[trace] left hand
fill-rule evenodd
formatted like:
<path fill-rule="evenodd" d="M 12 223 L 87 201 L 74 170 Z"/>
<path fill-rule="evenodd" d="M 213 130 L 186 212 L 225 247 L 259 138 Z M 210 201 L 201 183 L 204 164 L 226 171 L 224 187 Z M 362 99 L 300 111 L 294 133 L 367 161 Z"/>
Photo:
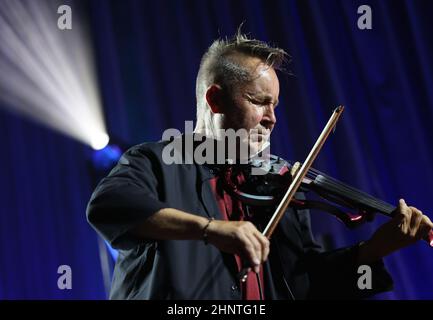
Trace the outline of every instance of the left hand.
<path fill-rule="evenodd" d="M 366 242 L 361 246 L 358 259 L 360 263 L 366 263 L 378 260 L 395 251 L 405 247 L 414 243 L 421 239 L 426 239 L 430 231 L 433 227 L 431 220 L 418 209 L 411 206 L 407 206 L 406 202 L 401 198 L 395 215 L 392 220 L 382 225 L 374 234 L 371 239 Z"/>

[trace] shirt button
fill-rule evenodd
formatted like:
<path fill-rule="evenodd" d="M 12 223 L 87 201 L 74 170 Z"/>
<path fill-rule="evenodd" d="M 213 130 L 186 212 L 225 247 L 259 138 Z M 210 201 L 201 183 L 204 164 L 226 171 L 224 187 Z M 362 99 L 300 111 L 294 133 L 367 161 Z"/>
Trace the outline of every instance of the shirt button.
<path fill-rule="evenodd" d="M 234 291 L 238 290 L 238 286 L 235 284 L 234 283 L 231 287 L 232 291 Z"/>

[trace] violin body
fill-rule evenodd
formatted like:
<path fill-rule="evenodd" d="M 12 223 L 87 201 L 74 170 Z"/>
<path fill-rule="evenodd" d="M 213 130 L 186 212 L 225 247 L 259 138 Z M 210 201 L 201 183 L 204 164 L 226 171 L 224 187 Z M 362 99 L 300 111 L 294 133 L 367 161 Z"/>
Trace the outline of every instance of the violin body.
<path fill-rule="evenodd" d="M 353 228 L 367 221 L 371 221 L 376 213 L 380 213 L 389 217 L 393 217 L 396 207 L 325 174 L 311 167 L 302 181 L 300 191 L 308 194 L 310 190 L 320 197 L 323 201 L 298 199 L 294 197 L 289 206 L 301 209 L 318 209 L 334 215 L 348 227 Z M 248 165 L 232 166 L 224 171 L 224 187 L 227 191 L 245 204 L 250 211 L 256 208 L 264 214 L 274 210 L 282 198 L 285 192 L 292 181 L 294 163 L 271 154 L 269 161 L 253 162 Z M 252 175 L 252 165 L 257 169 L 265 170 L 263 175 Z"/>

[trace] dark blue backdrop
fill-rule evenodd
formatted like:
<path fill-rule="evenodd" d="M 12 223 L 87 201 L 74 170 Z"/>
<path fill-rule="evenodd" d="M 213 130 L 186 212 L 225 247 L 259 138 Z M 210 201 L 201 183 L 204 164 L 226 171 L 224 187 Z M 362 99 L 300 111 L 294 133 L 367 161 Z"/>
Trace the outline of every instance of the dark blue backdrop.
<path fill-rule="evenodd" d="M 328 118 L 333 107 L 343 103 L 347 108 L 336 132 L 330 139 L 314 167 L 395 204 L 400 197 L 433 216 L 431 199 L 433 187 L 432 151 L 433 129 L 433 62 L 433 27 L 431 20 L 433 5 L 432 1 L 340 1 L 334 0 L 288 1 L 241 0 L 127 1 L 92 0 L 83 2 L 82 13 L 90 23 L 107 126 L 110 134 L 129 144 L 160 139 L 163 130 L 170 127 L 183 129 L 185 120 L 195 119 L 195 78 L 201 55 L 214 38 L 221 36 L 232 35 L 241 22 L 245 20 L 244 29 L 255 37 L 275 43 L 288 50 L 294 60 L 289 67 L 295 76 L 281 76 L 281 104 L 277 110 L 278 122 L 272 141 L 272 152 L 290 159 L 303 159 Z M 0 109 L 1 168 L 0 201 L 0 298 L 104 299 L 105 294 L 96 233 L 87 225 L 84 211 L 94 185 L 88 170 L 89 147 Z M 428 266 L 433 264 L 433 251 L 420 242 L 387 258 L 386 263 L 395 278 L 396 291 L 379 296 L 388 299 L 433 298 L 433 277 Z M 332 235 L 336 246 L 346 245 L 368 237 L 384 219 L 380 219 L 354 232 L 349 232 L 331 218 L 318 213 L 314 218 L 314 228 L 319 236 Z M 57 267 L 63 264 L 71 265 L 73 273 L 73 289 L 62 291 L 57 289 Z M 373 30 L 357 29 L 357 7 L 363 4 L 371 5 L 373 15 Z"/>

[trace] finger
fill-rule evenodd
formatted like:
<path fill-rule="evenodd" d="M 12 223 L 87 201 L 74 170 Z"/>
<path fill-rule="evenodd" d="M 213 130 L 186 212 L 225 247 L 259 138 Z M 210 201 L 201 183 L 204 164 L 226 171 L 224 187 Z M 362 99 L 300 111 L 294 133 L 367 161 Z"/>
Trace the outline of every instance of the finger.
<path fill-rule="evenodd" d="M 255 255 L 259 262 L 258 264 L 256 263 L 255 265 L 260 265 L 260 264 L 262 261 L 262 247 L 259 241 L 253 233 L 247 233 L 246 235 L 248 238 L 254 249 Z"/>
<path fill-rule="evenodd" d="M 258 265 L 254 267 L 254 272 L 258 274 L 259 272 L 260 274 L 260 265 Z"/>
<path fill-rule="evenodd" d="M 411 215 L 411 210 L 407 204 L 404 199 L 400 199 L 399 202 L 399 210 L 402 215 L 405 216 Z"/>
<path fill-rule="evenodd" d="M 420 227 L 421 231 L 420 229 L 421 237 L 424 238 L 428 238 L 428 236 L 430 232 L 433 228 L 433 225 L 429 217 L 423 214 L 419 229 Z"/>
<path fill-rule="evenodd" d="M 250 222 L 248 222 L 247 226 L 251 232 L 251 236 L 255 238 L 251 241 L 255 240 L 254 244 L 256 245 L 256 250 L 257 250 L 261 251 L 257 254 L 259 256 L 260 260 L 261 263 L 265 261 L 269 252 L 269 240 L 257 229 L 255 225 Z M 257 242 L 259 246 L 257 249 Z"/>
<path fill-rule="evenodd" d="M 419 236 L 420 240 L 421 238 L 429 241 L 429 235 L 432 229 L 430 226 L 425 224 L 421 223 L 421 225 L 419 229 Z"/>
<path fill-rule="evenodd" d="M 254 235 L 259 242 L 261 246 L 261 255 L 262 259 L 261 261 L 262 263 L 266 261 L 268 257 L 270 249 L 269 246 L 269 240 L 261 233 L 257 231 Z"/>
<path fill-rule="evenodd" d="M 294 177 L 295 177 L 296 174 L 300 167 L 300 162 L 295 162 L 292 167 L 290 171 L 291 176 Z"/>
<path fill-rule="evenodd" d="M 411 216 L 412 212 L 411 211 L 404 200 L 405 199 L 400 199 L 399 201 L 397 222 L 398 220 L 399 222 L 399 226 L 401 230 L 404 234 L 407 234 L 409 230 L 410 220 L 411 222 Z"/>
<path fill-rule="evenodd" d="M 262 257 L 262 249 L 261 244 L 255 236 L 255 234 L 260 233 L 254 224 L 248 221 L 244 224 L 244 225 L 246 229 L 245 232 L 248 237 L 253 245 L 256 252 L 256 255 L 257 257 L 260 261 L 261 263 Z"/>
<path fill-rule="evenodd" d="M 412 237 L 416 237 L 418 234 L 419 236 L 419 228 L 423 219 L 423 217 L 422 213 L 418 210 L 414 208 L 413 210 L 412 208 L 412 214 L 410 223 L 409 234 Z"/>
<path fill-rule="evenodd" d="M 261 262 L 267 261 L 266 260 L 269 253 L 269 240 L 253 225 L 251 227 L 252 233 L 258 241 L 261 247 Z"/>
<path fill-rule="evenodd" d="M 433 224 L 431 220 L 428 216 L 424 215 L 423 214 L 423 219 L 422 224 L 428 225 L 431 228 L 429 229 L 433 229 Z"/>
<path fill-rule="evenodd" d="M 400 225 L 405 216 L 405 203 L 403 199 L 400 199 L 398 203 L 397 207 L 395 210 L 395 214 L 393 219 L 396 224 L 396 225 Z"/>
<path fill-rule="evenodd" d="M 253 244 L 256 251 L 256 257 L 260 260 L 260 264 L 256 265 L 253 267 L 255 273 L 259 273 L 260 271 L 260 265 L 261 263 L 265 261 L 265 248 L 268 244 L 267 245 L 267 240 L 257 229 L 254 225 L 249 223 L 248 225 L 251 232 L 247 234 L 250 240 Z"/>
<path fill-rule="evenodd" d="M 257 258 L 254 247 L 249 238 L 244 234 L 243 233 L 240 237 L 240 238 L 242 242 L 241 255 L 244 256 L 247 261 L 250 265 L 251 266 L 255 266 L 260 264 L 260 260 Z"/>

